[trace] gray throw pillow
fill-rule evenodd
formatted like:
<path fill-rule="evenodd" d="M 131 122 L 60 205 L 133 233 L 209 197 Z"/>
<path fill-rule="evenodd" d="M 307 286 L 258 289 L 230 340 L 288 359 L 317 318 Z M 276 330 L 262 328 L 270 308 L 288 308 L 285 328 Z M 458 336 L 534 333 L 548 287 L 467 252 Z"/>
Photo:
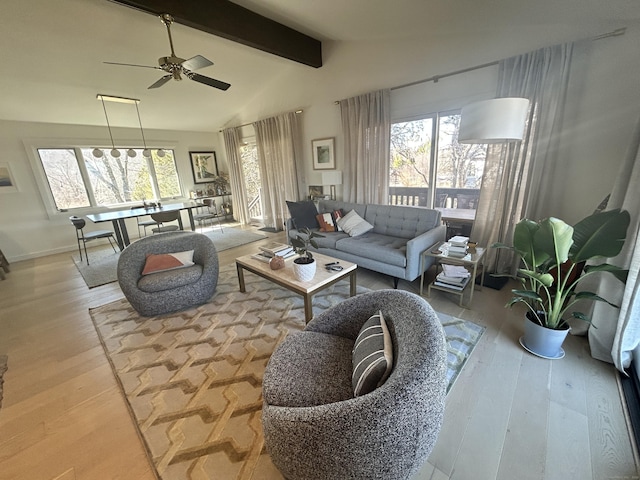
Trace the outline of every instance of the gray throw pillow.
<path fill-rule="evenodd" d="M 356 339 L 352 353 L 353 372 L 352 377 L 352 384 L 355 396 L 363 395 L 371 392 L 384 383 L 391 372 L 393 361 L 392 341 L 381 311 L 368 319 L 362 327 Z"/>
<path fill-rule="evenodd" d="M 319 225 L 316 217 L 318 213 L 316 206 L 312 201 L 304 201 L 300 202 L 286 201 L 294 226 L 298 230 L 302 228 L 318 229 Z"/>

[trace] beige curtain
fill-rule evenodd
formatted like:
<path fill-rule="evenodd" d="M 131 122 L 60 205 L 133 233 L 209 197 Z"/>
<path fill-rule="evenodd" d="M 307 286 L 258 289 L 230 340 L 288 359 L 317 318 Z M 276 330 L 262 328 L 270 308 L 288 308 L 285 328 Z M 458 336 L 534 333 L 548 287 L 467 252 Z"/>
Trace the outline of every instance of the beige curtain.
<path fill-rule="evenodd" d="M 592 321 L 595 328 L 589 328 L 589 340 L 592 357 L 612 363 L 622 372 L 629 367 L 633 359 L 637 369 L 640 358 L 640 283 L 639 279 L 640 263 L 640 238 L 639 234 L 640 216 L 640 204 L 637 199 L 640 188 L 640 122 L 639 120 L 625 160 L 621 168 L 610 198 L 607 209 L 621 208 L 630 212 L 631 220 L 623 250 L 615 259 L 608 259 L 607 263 L 611 263 L 629 270 L 629 275 L 625 286 L 610 275 L 601 275 L 598 289 L 592 291 L 620 306 L 619 310 L 603 302 L 595 302 L 593 306 Z"/>
<path fill-rule="evenodd" d="M 390 148 L 390 91 L 386 89 L 340 101 L 343 134 L 345 139 L 344 154 L 344 182 L 347 201 L 361 203 L 388 204 Z"/>
<path fill-rule="evenodd" d="M 244 179 L 245 178 L 240 151 L 241 146 L 240 135 L 240 129 L 235 127 L 223 130 L 223 135 L 230 172 L 230 183 L 233 202 L 234 218 L 243 225 L 249 223 L 250 219 L 248 209 L 248 201 Z"/>
<path fill-rule="evenodd" d="M 497 97 L 524 97 L 532 101 L 523 142 L 489 146 L 481 190 L 472 236 L 479 244 L 488 246 L 496 242 L 511 243 L 515 225 L 521 218 L 541 219 L 553 213 L 547 185 L 543 178 L 554 178 L 558 153 L 558 143 L 566 96 L 573 48 L 573 44 L 564 44 L 546 48 L 500 61 Z M 506 250 L 488 249 L 485 266 L 489 271 L 515 274 L 519 260 Z"/>
<path fill-rule="evenodd" d="M 263 120 L 254 123 L 262 187 L 264 225 L 281 231 L 288 214 L 286 200 L 299 200 L 297 163 L 301 158 L 302 137 L 300 116 L 292 112 Z"/>

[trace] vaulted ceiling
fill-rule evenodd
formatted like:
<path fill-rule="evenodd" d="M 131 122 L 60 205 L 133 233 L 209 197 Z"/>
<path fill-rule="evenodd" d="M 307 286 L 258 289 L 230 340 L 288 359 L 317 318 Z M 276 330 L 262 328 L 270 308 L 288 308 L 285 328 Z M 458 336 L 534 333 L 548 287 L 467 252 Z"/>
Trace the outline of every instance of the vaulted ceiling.
<path fill-rule="evenodd" d="M 70 124 L 104 125 L 104 114 L 95 94 L 100 93 L 141 99 L 140 110 L 145 128 L 203 131 L 215 131 L 221 127 L 289 108 L 306 107 L 305 102 L 343 98 L 377 88 L 388 87 L 518 53 L 515 38 L 532 49 L 555 42 L 587 37 L 625 26 L 640 26 L 640 6 L 636 0 L 539 0 L 535 2 L 500 0 L 489 2 L 437 0 L 233 0 L 236 4 L 322 42 L 323 67 L 315 68 L 177 23 L 171 28 L 176 55 L 187 59 L 199 53 L 215 63 L 197 72 L 230 83 L 232 88 L 225 92 L 191 81 L 171 81 L 157 89 L 146 89 L 163 75 L 159 70 L 108 65 L 105 61 L 155 66 L 159 57 L 171 54 L 165 28 L 156 16 L 107 0 L 3 0 L 0 21 L 0 41 L 3 67 L 0 76 L 0 119 Z M 128 114 L 113 117 L 113 125 L 136 127 L 138 118 Z"/>

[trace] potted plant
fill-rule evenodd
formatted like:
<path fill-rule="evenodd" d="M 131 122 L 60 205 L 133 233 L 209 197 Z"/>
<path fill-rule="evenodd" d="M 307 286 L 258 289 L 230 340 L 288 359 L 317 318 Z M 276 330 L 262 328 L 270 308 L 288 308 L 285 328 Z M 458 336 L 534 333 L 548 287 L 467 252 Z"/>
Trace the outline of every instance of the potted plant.
<path fill-rule="evenodd" d="M 524 288 L 512 290 L 513 296 L 506 306 L 510 307 L 517 303 L 524 303 L 528 309 L 525 322 L 525 335 L 519 340 L 523 347 L 535 354 L 547 358 L 561 358 L 564 354 L 561 346 L 569 330 L 565 315 L 579 300 L 604 301 L 615 307 L 612 303 L 592 292 L 584 291 L 577 292 L 576 288 L 583 279 L 598 272 L 608 272 L 625 283 L 628 271 L 611 264 L 585 265 L 588 261 L 614 257 L 619 254 L 624 243 L 630 219 L 628 211 L 615 210 L 595 213 L 585 218 L 572 227 L 560 219 L 551 217 L 539 222 L 523 219 L 516 225 L 513 238 L 513 246 L 497 243 L 491 246 L 495 248 L 508 248 L 520 255 L 524 266 L 518 270 L 518 278 Z M 571 317 L 590 323 L 590 318 L 581 312 L 571 310 Z"/>
<path fill-rule="evenodd" d="M 314 239 L 319 237 L 324 239 L 324 236 L 305 227 L 298 230 L 305 236 L 296 235 L 296 238 L 291 240 L 292 245 L 294 249 L 300 256 L 293 261 L 294 274 L 299 281 L 309 281 L 314 277 L 316 269 L 316 264 L 312 254 L 309 250 L 309 246 L 312 246 L 317 249 L 318 245 Z"/>

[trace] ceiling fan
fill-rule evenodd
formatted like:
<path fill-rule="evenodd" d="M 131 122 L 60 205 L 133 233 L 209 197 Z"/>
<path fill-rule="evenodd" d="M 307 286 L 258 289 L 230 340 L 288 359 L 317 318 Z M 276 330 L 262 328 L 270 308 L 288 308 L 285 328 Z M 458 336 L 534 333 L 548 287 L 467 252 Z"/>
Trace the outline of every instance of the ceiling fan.
<path fill-rule="evenodd" d="M 200 55 L 195 56 L 186 60 L 175 55 L 170 27 L 174 20 L 171 15 L 166 13 L 159 16 L 167 29 L 171 51 L 171 56 L 161 57 L 158 60 L 159 66 L 151 66 L 109 62 L 103 63 L 114 65 L 130 66 L 155 69 L 167 72 L 167 74 L 151 85 L 147 89 L 159 88 L 173 78 L 176 80 L 182 80 L 183 75 L 192 80 L 225 91 L 230 87 L 230 84 L 192 72 L 195 70 L 213 65 L 213 62 Z"/>

